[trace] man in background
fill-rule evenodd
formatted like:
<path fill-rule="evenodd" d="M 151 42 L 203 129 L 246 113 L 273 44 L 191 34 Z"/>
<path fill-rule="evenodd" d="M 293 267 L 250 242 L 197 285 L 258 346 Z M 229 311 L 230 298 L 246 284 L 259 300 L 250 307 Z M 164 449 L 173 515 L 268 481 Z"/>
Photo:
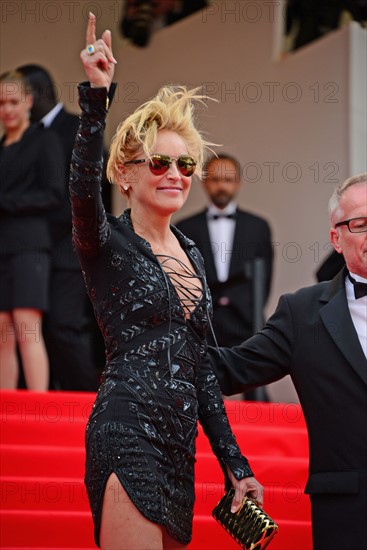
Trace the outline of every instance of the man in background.
<path fill-rule="evenodd" d="M 212 157 L 207 161 L 203 178 L 203 186 L 208 196 L 209 204 L 203 211 L 178 223 L 177 227 L 188 237 L 194 241 L 204 257 L 207 279 L 212 295 L 214 308 L 213 325 L 215 336 L 219 346 L 231 347 L 240 343 L 251 336 L 263 326 L 263 310 L 270 291 L 272 273 L 273 253 L 270 228 L 267 221 L 256 215 L 238 208 L 236 198 L 241 186 L 241 168 L 239 162 L 227 153 Z M 246 393 L 246 399 L 268 400 L 264 389 Z"/>

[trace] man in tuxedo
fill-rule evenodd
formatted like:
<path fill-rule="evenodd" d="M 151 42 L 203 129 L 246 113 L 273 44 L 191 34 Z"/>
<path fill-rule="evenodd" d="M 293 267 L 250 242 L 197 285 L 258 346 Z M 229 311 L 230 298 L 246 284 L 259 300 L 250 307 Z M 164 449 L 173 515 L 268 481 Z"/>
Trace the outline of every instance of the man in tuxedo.
<path fill-rule="evenodd" d="M 334 191 L 329 203 L 330 219 L 330 239 L 337 253 L 344 255 L 346 266 L 330 281 L 322 282 L 281 297 L 275 313 L 269 318 L 262 331 L 240 345 L 232 348 L 210 348 L 209 356 L 223 392 L 229 394 L 276 381 L 289 374 L 295 386 L 307 422 L 310 450 L 309 476 L 305 490 L 311 499 L 314 550 L 333 550 L 341 548 L 367 549 L 365 530 L 367 502 L 367 172 L 347 180 Z"/>
<path fill-rule="evenodd" d="M 89 305 L 81 272 L 80 265 L 72 245 L 72 236 L 71 211 L 68 188 L 71 156 L 77 131 L 79 126 L 79 117 L 66 111 L 61 102 L 57 102 L 57 96 L 55 86 L 48 72 L 42 66 L 30 64 L 21 66 L 16 69 L 25 76 L 33 91 L 34 99 L 31 114 L 31 122 L 42 122 L 44 126 L 54 131 L 59 137 L 63 148 L 66 166 L 65 199 L 63 207 L 48 216 L 53 242 L 51 279 L 50 286 L 50 308 L 44 319 L 44 336 L 50 361 L 51 383 L 54 389 L 82 391 L 95 391 L 98 387 L 98 374 L 94 356 L 93 336 L 97 331 L 95 320 L 91 316 L 88 309 Z"/>
<path fill-rule="evenodd" d="M 260 217 L 237 207 L 235 200 L 241 185 L 241 166 L 235 158 L 227 154 L 220 154 L 209 159 L 205 166 L 203 185 L 210 201 L 208 208 L 197 214 L 180 222 L 176 225 L 184 234 L 195 242 L 204 258 L 207 280 L 213 299 L 213 326 L 218 346 L 234 346 L 253 335 L 263 324 L 263 311 L 270 289 L 272 274 L 273 253 L 269 223 Z M 253 392 L 248 392 L 245 399 L 259 399 L 268 400 L 264 390 L 257 390 L 257 395 Z"/>

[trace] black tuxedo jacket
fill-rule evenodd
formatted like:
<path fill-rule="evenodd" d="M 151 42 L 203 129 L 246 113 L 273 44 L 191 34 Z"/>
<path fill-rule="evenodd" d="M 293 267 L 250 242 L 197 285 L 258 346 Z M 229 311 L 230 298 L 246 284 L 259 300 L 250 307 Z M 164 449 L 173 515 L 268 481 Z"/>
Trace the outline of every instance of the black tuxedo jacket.
<path fill-rule="evenodd" d="M 209 235 L 206 210 L 180 222 L 176 225 L 183 233 L 194 241 L 204 258 L 207 280 L 212 295 L 214 311 L 213 323 L 214 329 L 219 345 L 231 346 L 238 344 L 253 334 L 254 319 L 253 314 L 253 284 L 251 275 L 247 268 L 251 269 L 252 261 L 256 258 L 264 258 L 264 288 L 265 301 L 269 293 L 272 274 L 273 253 L 270 228 L 268 223 L 259 216 L 237 209 L 236 214 L 236 224 L 230 262 L 229 277 L 226 282 L 219 282 L 217 277 L 212 248 L 217 243 L 211 243 Z"/>
<path fill-rule="evenodd" d="M 323 282 L 281 297 L 275 313 L 270 317 L 263 330 L 233 349 L 210 349 L 209 355 L 224 394 L 229 395 L 275 381 L 289 374 L 298 394 L 308 428 L 310 451 L 309 477 L 305 491 L 311 495 L 315 549 L 332 550 L 339 548 L 367 548 L 364 527 L 367 515 L 367 363 L 350 315 L 345 290 L 345 277 L 347 272 L 344 268 L 332 281 Z"/>

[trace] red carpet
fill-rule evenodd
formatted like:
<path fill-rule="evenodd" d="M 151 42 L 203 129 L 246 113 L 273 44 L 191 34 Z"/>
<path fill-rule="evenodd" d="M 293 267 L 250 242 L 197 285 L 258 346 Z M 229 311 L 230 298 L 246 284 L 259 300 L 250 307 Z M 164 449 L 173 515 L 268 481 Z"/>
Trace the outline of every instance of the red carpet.
<path fill-rule="evenodd" d="M 1 391 L 0 395 L 1 403 L 0 427 L 1 457 L 0 477 L 1 488 L 0 546 L 3 550 L 28 549 L 95 549 L 91 516 L 83 482 L 84 468 L 84 430 L 94 398 L 94 394 L 82 393 L 50 392 L 45 394 L 23 391 L 13 392 Z M 309 499 L 302 493 L 307 476 L 308 444 L 304 420 L 299 406 L 292 404 L 262 403 L 227 401 L 226 405 L 230 422 L 243 452 L 249 459 L 258 479 L 265 487 L 265 510 L 279 523 L 279 533 L 270 545 L 271 550 L 312 550 Z M 211 510 L 223 494 L 222 473 L 201 430 L 197 441 L 196 500 L 193 539 L 189 550 L 236 550 L 237 546 L 211 516 Z"/>

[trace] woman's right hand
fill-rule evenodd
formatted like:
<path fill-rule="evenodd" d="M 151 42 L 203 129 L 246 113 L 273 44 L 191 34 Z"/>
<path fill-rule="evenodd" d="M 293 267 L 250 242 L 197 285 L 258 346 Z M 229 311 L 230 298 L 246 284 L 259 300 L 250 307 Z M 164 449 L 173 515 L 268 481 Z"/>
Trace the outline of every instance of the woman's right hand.
<path fill-rule="evenodd" d="M 86 35 L 86 48 L 81 53 L 81 57 L 87 77 L 92 87 L 106 87 L 108 91 L 113 78 L 116 61 L 112 53 L 112 45 L 111 32 L 107 29 L 97 41 L 95 31 L 96 19 L 94 14 L 89 13 Z"/>
<path fill-rule="evenodd" d="M 227 465 L 227 472 L 230 480 L 235 491 L 235 494 L 232 502 L 231 511 L 233 513 L 237 512 L 240 507 L 244 497 L 247 495 L 258 503 L 261 508 L 264 502 L 264 489 L 262 485 L 253 477 L 247 477 L 240 480 L 237 480 L 234 475 L 231 471 Z"/>

